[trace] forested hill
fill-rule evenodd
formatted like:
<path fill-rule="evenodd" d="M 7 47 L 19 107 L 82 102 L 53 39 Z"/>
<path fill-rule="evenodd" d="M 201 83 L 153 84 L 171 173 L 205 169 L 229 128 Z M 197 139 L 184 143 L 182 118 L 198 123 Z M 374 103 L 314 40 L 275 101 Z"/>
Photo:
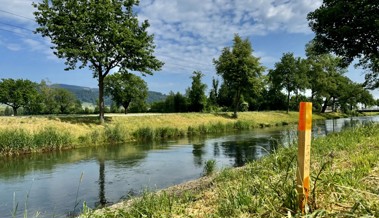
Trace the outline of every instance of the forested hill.
<path fill-rule="evenodd" d="M 89 103 L 96 104 L 96 100 L 98 99 L 99 92 L 98 88 L 91 88 L 79 86 L 63 84 L 55 84 L 51 85 L 54 87 L 58 87 L 66 89 L 74 93 L 81 102 L 85 102 Z M 148 94 L 147 103 L 150 103 L 164 100 L 167 96 L 159 92 L 149 91 Z M 109 97 L 105 97 L 105 104 L 110 106 L 111 102 L 111 101 Z"/>

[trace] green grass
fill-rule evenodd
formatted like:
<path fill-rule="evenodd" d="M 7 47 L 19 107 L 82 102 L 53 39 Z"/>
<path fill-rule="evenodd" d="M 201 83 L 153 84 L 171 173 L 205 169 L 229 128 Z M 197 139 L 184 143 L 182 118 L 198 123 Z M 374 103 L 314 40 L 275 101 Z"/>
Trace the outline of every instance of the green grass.
<path fill-rule="evenodd" d="M 241 168 L 225 169 L 214 175 L 209 187 L 202 189 L 193 188 L 180 194 L 173 192 L 166 191 L 155 193 L 146 193 L 141 197 L 131 200 L 126 204 L 122 203 L 115 207 L 96 212 L 87 209 L 82 217 L 106 218 L 117 217 L 266 217 L 302 217 L 303 215 L 299 212 L 296 187 L 297 149 L 296 144 L 288 147 L 281 147 L 270 155 L 248 164 Z M 311 193 L 306 217 L 379 217 L 379 124 L 363 127 L 358 127 L 342 132 L 313 140 L 311 148 Z"/>
<path fill-rule="evenodd" d="M 201 136 L 207 134 L 216 134 L 237 131 L 296 123 L 298 119 L 298 112 L 292 112 L 289 113 L 277 111 L 270 112 L 241 112 L 238 119 L 233 119 L 230 113 L 195 113 L 169 114 L 138 116 L 106 116 L 106 125 L 100 125 L 97 116 L 70 115 L 64 116 L 35 116 L 13 117 L 0 117 L 0 155 L 10 155 L 51 150 L 56 150 L 87 146 L 95 146 L 107 143 L 119 143 L 127 141 L 140 141 L 163 140 L 179 138 L 185 136 Z M 314 119 L 324 119 L 326 118 L 314 113 Z M 330 113 L 328 116 L 337 116 Z"/>

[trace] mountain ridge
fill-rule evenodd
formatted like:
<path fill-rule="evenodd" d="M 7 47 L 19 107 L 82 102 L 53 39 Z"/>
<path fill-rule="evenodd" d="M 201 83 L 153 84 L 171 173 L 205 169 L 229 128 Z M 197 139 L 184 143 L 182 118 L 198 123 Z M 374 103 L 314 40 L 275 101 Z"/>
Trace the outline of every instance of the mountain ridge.
<path fill-rule="evenodd" d="M 82 86 L 73 85 L 67 84 L 52 84 L 51 87 L 57 87 L 66 89 L 73 93 L 81 102 L 86 103 L 90 103 L 95 105 L 98 98 L 99 93 L 99 89 L 97 88 L 93 88 Z M 148 91 L 148 96 L 146 100 L 147 103 L 151 104 L 151 103 L 165 100 L 167 96 L 166 95 L 156 91 Z M 112 101 L 110 97 L 109 96 L 105 96 L 104 100 L 106 105 L 110 105 Z"/>

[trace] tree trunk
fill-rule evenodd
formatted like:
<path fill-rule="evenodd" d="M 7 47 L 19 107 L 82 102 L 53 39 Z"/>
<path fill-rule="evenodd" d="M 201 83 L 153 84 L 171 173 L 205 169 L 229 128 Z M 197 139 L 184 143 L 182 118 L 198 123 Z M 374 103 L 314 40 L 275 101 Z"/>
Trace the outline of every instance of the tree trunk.
<path fill-rule="evenodd" d="M 17 116 L 17 111 L 18 107 L 12 107 L 13 111 L 13 115 L 16 116 Z"/>
<path fill-rule="evenodd" d="M 234 112 L 233 116 L 234 118 L 238 118 L 238 114 L 237 113 L 239 109 L 239 105 L 240 97 L 241 94 L 239 93 L 241 92 L 240 89 L 238 89 L 235 96 L 234 103 Z"/>
<path fill-rule="evenodd" d="M 325 100 L 322 108 L 321 113 L 325 113 L 328 103 L 330 98 L 326 98 Z"/>
<path fill-rule="evenodd" d="M 288 91 L 287 98 L 287 114 L 289 113 L 289 109 L 290 105 L 289 107 L 290 103 L 290 91 Z"/>
<path fill-rule="evenodd" d="M 99 74 L 99 79 L 98 77 L 99 85 L 98 83 L 99 87 L 99 119 L 101 124 L 104 124 L 104 78 L 105 76 L 101 73 L 103 72 L 98 72 Z"/>
<path fill-rule="evenodd" d="M 335 108 L 336 98 L 335 97 L 331 98 L 333 99 L 332 102 L 332 112 L 336 112 L 336 106 Z"/>
<path fill-rule="evenodd" d="M 127 110 L 129 106 L 131 101 L 128 101 L 123 103 L 123 108 L 124 106 L 125 112 L 123 113 L 127 114 Z"/>

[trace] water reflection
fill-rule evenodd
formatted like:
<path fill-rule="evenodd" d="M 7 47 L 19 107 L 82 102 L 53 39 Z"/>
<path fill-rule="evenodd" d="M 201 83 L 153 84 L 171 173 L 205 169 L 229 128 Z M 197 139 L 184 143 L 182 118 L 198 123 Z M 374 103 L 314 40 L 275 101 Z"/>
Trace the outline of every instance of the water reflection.
<path fill-rule="evenodd" d="M 260 129 L 251 131 L 205 138 L 186 138 L 162 143 L 113 145 L 100 147 L 78 149 L 70 151 L 30 155 L 20 158 L 0 158 L 0 215 L 5 218 L 12 217 L 10 212 L 13 207 L 13 192 L 16 196 L 15 201 L 22 206 L 28 194 L 28 209 L 32 214 L 36 211 L 42 212 L 42 217 L 65 217 L 68 211 L 75 211 L 76 195 L 78 188 L 78 180 L 83 172 L 83 179 L 79 189 L 78 202 L 80 206 L 84 201 L 91 207 L 101 206 L 137 195 L 146 189 L 155 190 L 197 178 L 202 174 L 204 162 L 211 159 L 215 160 L 219 168 L 234 166 L 241 166 L 250 161 L 255 160 L 277 149 L 279 144 L 289 145 L 296 141 L 297 132 L 295 126 Z M 316 122 L 313 126 L 313 136 L 317 137 L 349 127 L 379 120 L 379 117 L 368 118 L 329 120 L 325 122 Z M 16 217 L 23 217 L 24 208 L 20 207 Z"/>
<path fill-rule="evenodd" d="M 203 160 L 202 156 L 206 153 L 205 152 L 203 148 L 205 147 L 205 145 L 204 143 L 202 143 L 197 144 L 193 144 L 193 152 L 192 150 L 194 161 L 194 165 L 197 167 L 201 167 L 203 164 Z"/>
<path fill-rule="evenodd" d="M 104 159 L 100 159 L 99 162 L 99 197 L 99 202 L 95 204 L 98 208 L 98 206 L 102 206 L 106 205 L 107 201 L 105 195 L 105 164 Z"/>

